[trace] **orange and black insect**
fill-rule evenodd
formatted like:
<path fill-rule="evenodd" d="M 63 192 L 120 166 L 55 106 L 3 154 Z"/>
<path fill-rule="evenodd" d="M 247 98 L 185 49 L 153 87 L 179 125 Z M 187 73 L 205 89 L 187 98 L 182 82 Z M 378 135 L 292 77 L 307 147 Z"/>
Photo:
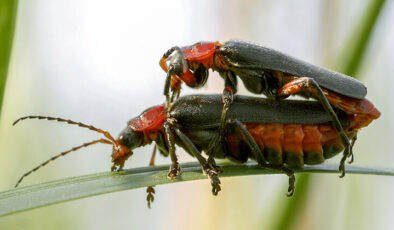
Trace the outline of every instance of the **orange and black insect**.
<path fill-rule="evenodd" d="M 289 195 L 293 195 L 295 178 L 293 173 L 293 169 L 302 168 L 304 164 L 318 164 L 344 150 L 344 146 L 335 128 L 331 123 L 331 119 L 316 101 L 287 100 L 280 102 L 255 97 L 235 96 L 232 106 L 228 111 L 228 117 L 224 134 L 220 142 L 213 150 L 216 158 L 228 158 L 237 162 L 245 162 L 249 159 L 255 160 L 263 168 L 278 170 L 289 176 Z M 29 116 L 18 119 L 14 124 L 21 120 L 28 119 L 44 119 L 65 122 L 95 131 L 104 135 L 105 138 L 92 141 L 62 153 L 51 158 L 23 175 L 16 184 L 17 187 L 23 178 L 51 161 L 83 147 L 98 143 L 109 144 L 113 146 L 112 159 L 113 165 L 110 169 L 118 171 L 122 169 L 126 160 L 133 154 L 132 150 L 154 142 L 160 153 L 164 156 L 170 156 L 172 162 L 168 175 L 169 179 L 176 178 L 179 174 L 181 169 L 175 151 L 175 145 L 182 147 L 199 161 L 203 171 L 210 179 L 212 187 L 212 192 L 215 196 L 221 189 L 218 174 L 221 170 L 216 164 L 215 159 L 207 159 L 201 155 L 202 151 L 207 151 L 211 140 L 219 131 L 222 108 L 221 95 L 195 95 L 182 97 L 176 100 L 169 111 L 170 119 L 166 119 L 166 109 L 164 105 L 150 107 L 139 116 L 130 120 L 117 139 L 113 138 L 109 132 L 85 124 L 64 119 L 40 116 Z M 354 139 L 358 130 L 368 125 L 371 121 L 355 115 L 347 114 L 340 110 L 335 110 L 336 115 L 341 123 L 348 138 Z"/>
<path fill-rule="evenodd" d="M 179 94 L 182 81 L 191 88 L 198 88 L 206 84 L 209 69 L 218 72 L 225 82 L 225 87 L 223 91 L 223 109 L 219 135 L 213 139 L 210 150 L 217 144 L 223 134 L 227 111 L 232 102 L 233 94 L 237 92 L 237 76 L 241 79 L 248 90 L 256 94 L 263 94 L 272 99 L 280 100 L 294 94 L 309 98 L 317 99 L 331 118 L 332 124 L 338 132 L 345 147 L 344 154 L 339 168 L 343 177 L 345 173 L 344 162 L 347 157 L 353 157 L 352 145 L 332 107 L 342 110 L 347 114 L 360 115 L 371 121 L 380 117 L 373 105 L 366 99 L 367 89 L 362 83 L 346 75 L 313 65 L 272 49 L 248 42 L 236 40 L 230 40 L 224 43 L 216 42 L 200 42 L 190 46 L 174 47 L 167 51 L 160 60 L 160 65 L 167 75 L 164 91 L 169 109 L 172 102 Z M 170 88 L 173 93 L 170 98 Z M 214 156 L 208 153 L 210 157 Z"/>

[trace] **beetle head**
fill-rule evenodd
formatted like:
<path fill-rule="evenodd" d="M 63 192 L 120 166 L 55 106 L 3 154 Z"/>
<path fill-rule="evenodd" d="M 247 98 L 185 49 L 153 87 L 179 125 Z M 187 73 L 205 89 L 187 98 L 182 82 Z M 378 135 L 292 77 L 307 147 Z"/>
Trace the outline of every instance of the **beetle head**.
<path fill-rule="evenodd" d="M 141 115 L 134 118 L 129 121 L 127 126 L 120 134 L 113 147 L 112 159 L 113 165 L 111 169 L 112 171 L 116 170 L 118 171 L 123 168 L 125 161 L 133 154 L 132 150 L 139 147 L 149 143 L 157 139 L 157 134 L 162 128 L 163 123 L 165 120 L 165 109 L 163 105 L 159 105 L 151 107 L 144 111 Z"/>
<path fill-rule="evenodd" d="M 132 150 L 136 148 L 141 146 L 143 142 L 143 133 L 141 132 L 136 131 L 127 126 L 121 133 L 113 146 L 113 150 L 112 157 L 113 166 L 111 167 L 111 171 L 118 171 L 122 169 L 126 160 L 133 154 Z"/>

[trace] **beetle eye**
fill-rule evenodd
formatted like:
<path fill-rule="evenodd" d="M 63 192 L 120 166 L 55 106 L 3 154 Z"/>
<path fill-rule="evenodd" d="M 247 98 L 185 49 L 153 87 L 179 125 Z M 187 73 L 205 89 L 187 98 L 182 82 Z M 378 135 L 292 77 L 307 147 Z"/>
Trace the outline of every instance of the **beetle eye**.
<path fill-rule="evenodd" d="M 195 79 L 196 81 L 196 86 L 194 87 L 199 87 L 204 86 L 208 78 L 208 74 L 209 74 L 207 69 L 201 64 L 194 72 Z"/>
<path fill-rule="evenodd" d="M 168 58 L 169 67 L 169 71 L 172 71 L 172 74 L 178 75 L 178 76 L 182 73 L 186 72 L 188 69 L 188 64 L 186 60 L 184 58 L 182 54 L 183 53 L 176 52 Z"/>

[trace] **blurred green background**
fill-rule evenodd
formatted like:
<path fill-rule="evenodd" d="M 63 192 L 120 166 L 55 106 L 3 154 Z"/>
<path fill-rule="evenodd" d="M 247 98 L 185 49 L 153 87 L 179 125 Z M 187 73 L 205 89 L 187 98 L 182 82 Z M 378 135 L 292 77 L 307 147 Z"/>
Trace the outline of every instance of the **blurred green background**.
<path fill-rule="evenodd" d="M 172 45 L 186 45 L 203 40 L 222 40 L 238 38 L 256 42 L 282 51 L 315 64 L 350 73 L 364 82 L 368 88 L 368 97 L 382 113 L 382 117 L 360 132 L 355 149 L 355 164 L 394 168 L 394 156 L 390 148 L 394 135 L 390 133 L 394 109 L 389 99 L 393 98 L 394 91 L 389 88 L 393 81 L 394 35 L 394 1 L 386 1 L 369 36 L 361 31 L 371 18 L 378 1 L 357 0 L 343 1 L 324 0 L 280 1 L 227 0 L 217 1 L 147 1 L 32 0 L 18 2 L 17 19 L 0 122 L 0 190 L 9 190 L 23 173 L 55 154 L 97 137 L 97 134 L 75 127 L 43 121 L 29 121 L 12 128 L 11 123 L 18 117 L 31 114 L 57 116 L 92 124 L 116 134 L 125 126 L 127 120 L 137 115 L 149 106 L 163 102 L 162 90 L 165 76 L 157 63 L 161 56 Z M 296 196 L 289 199 L 284 196 L 287 184 L 286 176 L 277 175 L 222 179 L 223 191 L 216 197 L 212 197 L 208 180 L 167 185 L 156 187 L 156 198 L 152 209 L 146 208 L 145 189 L 120 192 L 51 206 L 0 218 L 0 229 L 219 229 L 393 229 L 391 208 L 393 203 L 394 181 L 388 177 L 346 175 L 345 179 L 338 179 L 337 175 L 316 175 L 306 180 L 298 174 Z M 109 170 L 111 147 L 98 145 L 72 154 L 51 164 L 28 177 L 22 185 L 32 184 L 55 179 Z M 199 91 L 183 88 L 183 94 L 200 93 L 221 93 L 224 82 L 212 72 L 207 87 Z M 126 168 L 148 165 L 152 146 L 135 150 L 135 155 L 127 162 Z M 0 3 L 0 26 L 5 24 L 17 1 L 4 1 Z M 9 48 L 5 34 L 1 29 L 1 63 Z M 180 161 L 195 161 L 190 156 L 179 150 Z M 353 47 L 367 37 L 365 49 Z M 159 157 L 156 164 L 169 163 L 169 159 Z M 339 156 L 328 162 L 339 163 Z M 240 93 L 247 94 L 242 88 Z"/>

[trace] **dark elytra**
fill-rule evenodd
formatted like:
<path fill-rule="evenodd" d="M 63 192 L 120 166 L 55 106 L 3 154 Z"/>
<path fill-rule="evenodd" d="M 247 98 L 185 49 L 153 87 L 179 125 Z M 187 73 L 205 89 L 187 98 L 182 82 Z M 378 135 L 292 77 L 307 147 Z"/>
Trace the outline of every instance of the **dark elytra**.
<path fill-rule="evenodd" d="M 232 68 L 252 70 L 271 70 L 285 72 L 300 77 L 306 77 L 314 79 L 320 86 L 342 95 L 357 99 L 363 99 L 367 93 L 367 88 L 362 83 L 355 79 L 346 75 L 320 67 L 311 64 L 278 51 L 255 44 L 238 40 L 229 40 L 222 45 L 217 51 L 217 54 Z"/>
<path fill-rule="evenodd" d="M 279 102 L 265 98 L 236 95 L 234 95 L 234 100 L 228 112 L 228 119 L 235 118 L 244 123 L 271 123 L 294 124 L 331 124 L 332 120 L 322 107 L 320 103 L 316 101 L 294 100 L 284 100 Z M 185 128 L 198 128 L 200 129 L 214 127 L 218 127 L 220 123 L 220 118 L 222 110 L 222 96 L 220 95 L 191 95 L 180 97 L 173 105 L 170 114 L 171 117 L 176 119 L 178 124 Z M 345 113 L 340 110 L 335 110 L 343 126 L 345 127 L 349 126 L 349 121 Z"/>

